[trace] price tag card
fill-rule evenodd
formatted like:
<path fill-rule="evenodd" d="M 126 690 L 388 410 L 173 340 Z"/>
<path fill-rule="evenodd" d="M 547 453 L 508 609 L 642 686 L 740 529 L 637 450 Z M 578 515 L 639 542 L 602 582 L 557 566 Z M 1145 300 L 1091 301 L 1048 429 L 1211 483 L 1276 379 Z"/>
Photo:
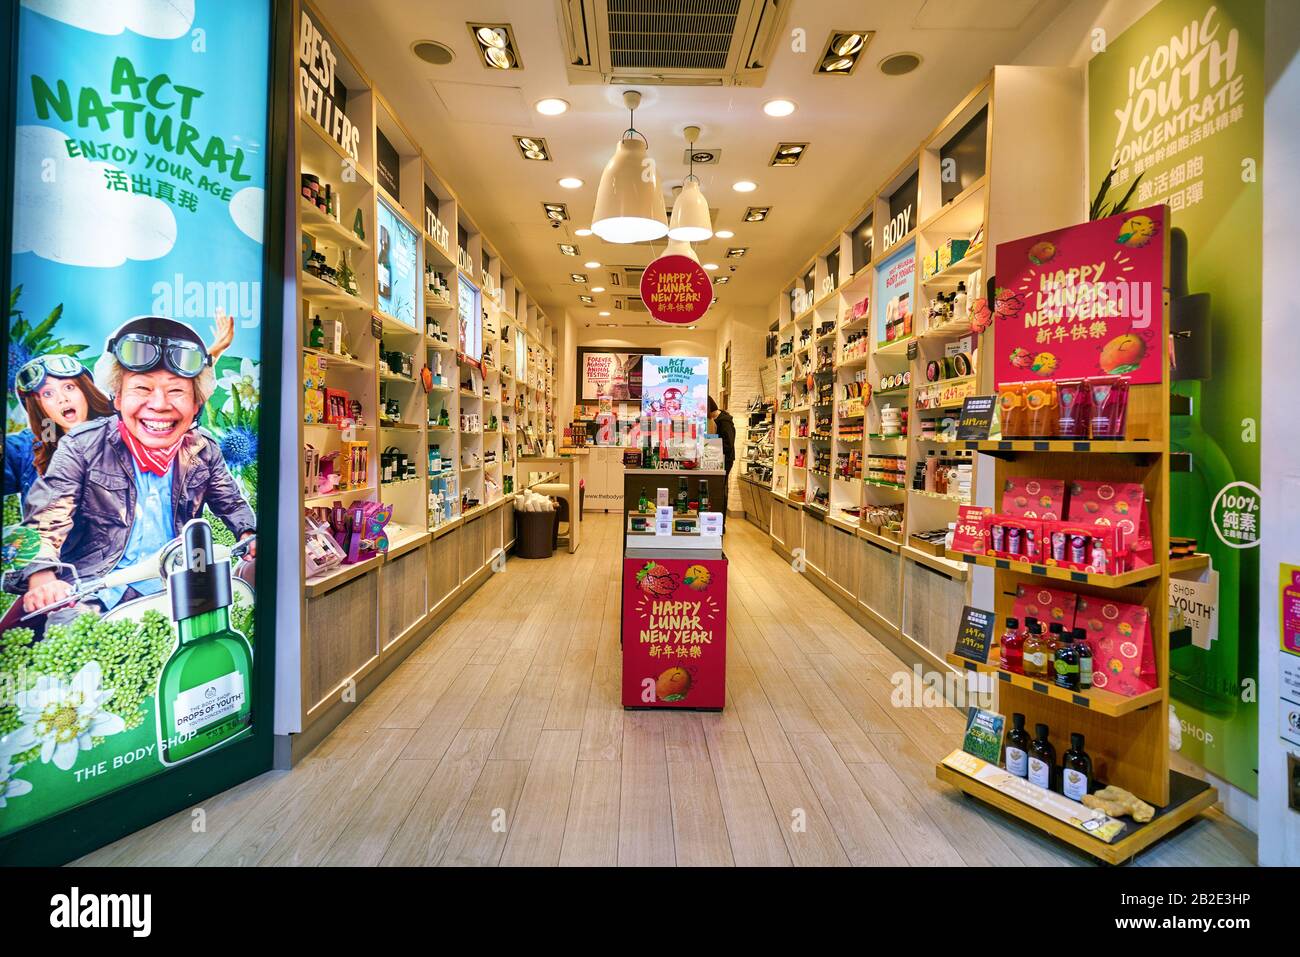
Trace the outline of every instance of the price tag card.
<path fill-rule="evenodd" d="M 964 398 L 957 429 L 957 440 L 962 441 L 979 441 L 988 439 L 997 397 L 991 396 L 968 396 Z"/>
<path fill-rule="evenodd" d="M 992 514 L 992 508 L 968 505 L 958 507 L 958 514 L 952 547 L 953 551 L 971 554 L 983 554 L 987 547 L 986 540 L 986 530 L 983 523 L 985 516 Z"/>
<path fill-rule="evenodd" d="M 994 613 L 964 605 L 954 650 L 956 654 L 982 664 L 987 664 L 993 632 Z"/>

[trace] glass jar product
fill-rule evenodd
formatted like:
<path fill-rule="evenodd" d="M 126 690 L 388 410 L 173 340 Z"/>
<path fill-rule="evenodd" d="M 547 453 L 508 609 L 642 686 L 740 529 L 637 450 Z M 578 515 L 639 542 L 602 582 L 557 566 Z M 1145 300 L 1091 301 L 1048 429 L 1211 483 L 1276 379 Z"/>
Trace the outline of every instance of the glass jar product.
<path fill-rule="evenodd" d="M 1012 727 L 1007 734 L 1005 749 L 1005 767 L 1008 772 L 1021 778 L 1028 778 L 1028 752 L 1031 744 L 1029 735 L 1025 728 L 1025 716 L 1021 713 L 1012 713 Z"/>
<path fill-rule="evenodd" d="M 1091 791 L 1093 778 L 1093 767 L 1091 759 L 1084 747 L 1084 736 L 1080 733 L 1070 733 L 1071 747 L 1063 754 L 1061 773 L 1061 793 L 1072 800 L 1079 801 Z"/>
<path fill-rule="evenodd" d="M 1027 765 L 1028 781 L 1050 791 L 1056 765 L 1056 752 L 1049 739 L 1049 726 L 1040 722 L 1036 727 L 1035 736 L 1029 746 Z"/>
<path fill-rule="evenodd" d="M 1000 667 L 1009 672 L 1023 674 L 1023 653 L 1024 637 L 1020 630 L 1018 620 L 1010 616 L 1006 621 L 1006 630 L 1001 638 L 1000 649 Z"/>

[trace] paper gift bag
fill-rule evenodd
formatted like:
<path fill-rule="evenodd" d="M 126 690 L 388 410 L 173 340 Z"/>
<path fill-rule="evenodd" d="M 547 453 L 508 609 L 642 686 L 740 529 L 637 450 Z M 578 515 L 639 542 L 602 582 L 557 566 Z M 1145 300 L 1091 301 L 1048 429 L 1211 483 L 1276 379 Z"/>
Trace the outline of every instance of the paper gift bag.
<path fill-rule="evenodd" d="M 1070 483 L 1067 517 L 1069 521 L 1116 527 L 1122 534 L 1130 568 L 1146 567 L 1154 563 L 1153 547 L 1149 514 L 1145 504 L 1145 491 L 1141 483 L 1118 483 L 1095 481 L 1076 480 Z"/>
<path fill-rule="evenodd" d="M 1051 624 L 1059 622 L 1067 631 L 1076 626 L 1076 606 L 1079 596 L 1070 591 L 1039 585 L 1019 584 L 1017 588 L 1012 614 L 1022 623 L 1026 617 L 1033 617 L 1044 623 L 1044 630 Z"/>
<path fill-rule="evenodd" d="M 1077 602 L 1076 624 L 1085 629 L 1088 643 L 1093 652 L 1093 687 L 1129 697 L 1155 689 L 1158 682 L 1153 641 L 1148 611 L 1146 607 L 1080 595 Z"/>

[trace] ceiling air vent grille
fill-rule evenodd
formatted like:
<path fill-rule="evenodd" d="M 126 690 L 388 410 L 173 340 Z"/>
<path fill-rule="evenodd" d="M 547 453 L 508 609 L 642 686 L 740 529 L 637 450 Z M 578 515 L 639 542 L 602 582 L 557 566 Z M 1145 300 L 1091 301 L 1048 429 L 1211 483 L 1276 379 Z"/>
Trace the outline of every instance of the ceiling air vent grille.
<path fill-rule="evenodd" d="M 630 83 L 713 86 L 724 85 L 761 85 L 791 0 L 557 0 L 572 82 L 623 84 Z"/>

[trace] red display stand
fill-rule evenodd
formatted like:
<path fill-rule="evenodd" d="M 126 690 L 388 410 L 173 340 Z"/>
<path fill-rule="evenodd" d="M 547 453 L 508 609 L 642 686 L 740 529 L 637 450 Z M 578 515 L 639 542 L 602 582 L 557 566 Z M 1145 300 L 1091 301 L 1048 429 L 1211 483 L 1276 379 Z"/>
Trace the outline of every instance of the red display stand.
<path fill-rule="evenodd" d="M 722 710 L 725 696 L 727 560 L 720 552 L 686 553 L 648 548 L 627 550 L 623 563 L 622 614 L 622 701 L 625 708 L 673 708 L 699 710 Z"/>

